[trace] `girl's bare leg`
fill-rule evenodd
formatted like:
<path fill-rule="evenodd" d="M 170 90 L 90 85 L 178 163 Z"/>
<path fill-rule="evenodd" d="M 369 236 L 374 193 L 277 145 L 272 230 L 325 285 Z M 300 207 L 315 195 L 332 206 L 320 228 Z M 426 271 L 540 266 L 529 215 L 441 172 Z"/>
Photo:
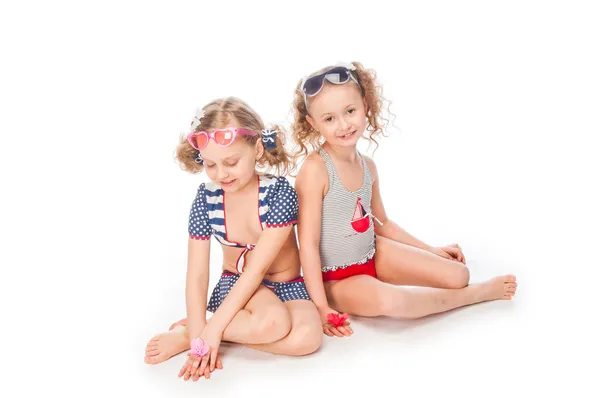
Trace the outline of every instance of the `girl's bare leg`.
<path fill-rule="evenodd" d="M 377 251 L 375 258 L 377 278 L 392 285 L 402 285 L 421 286 L 453 289 L 462 288 L 468 285 L 470 276 L 469 270 L 463 263 L 446 259 L 421 249 L 403 244 L 378 235 L 376 243 Z"/>
<path fill-rule="evenodd" d="M 291 317 L 291 329 L 288 335 L 282 339 L 271 343 L 255 345 L 256 344 L 248 344 L 249 347 L 259 350 L 277 354 L 298 356 L 311 354 L 319 348 L 323 339 L 322 327 L 320 317 L 316 308 L 312 301 L 304 300 L 292 300 L 284 303 Z"/>
<path fill-rule="evenodd" d="M 478 283 L 459 289 L 417 288 L 406 288 L 395 286 L 367 275 L 358 275 L 339 281 L 326 283 L 325 288 L 331 306 L 338 311 L 360 316 L 372 317 L 381 315 L 400 318 L 413 319 L 447 311 L 456 308 L 485 301 L 498 300 L 511 300 L 516 291 L 516 278 L 511 275 L 498 276 L 483 283 Z"/>
<path fill-rule="evenodd" d="M 260 286 L 244 308 L 239 311 L 224 331 L 222 340 L 244 344 L 266 344 L 279 340 L 288 335 L 292 325 L 291 317 L 286 307 L 266 286 Z M 189 349 L 189 338 L 185 321 L 180 321 L 172 330 L 154 336 L 146 346 L 145 363 L 156 364 L 164 361 L 175 355 Z"/>

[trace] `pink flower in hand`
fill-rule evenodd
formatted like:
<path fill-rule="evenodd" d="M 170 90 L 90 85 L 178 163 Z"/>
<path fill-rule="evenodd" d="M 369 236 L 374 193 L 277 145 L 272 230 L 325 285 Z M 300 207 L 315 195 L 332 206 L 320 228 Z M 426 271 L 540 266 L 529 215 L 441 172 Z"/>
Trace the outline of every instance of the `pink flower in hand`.
<path fill-rule="evenodd" d="M 336 328 L 342 326 L 344 323 L 348 318 L 348 314 L 346 313 L 345 313 L 340 316 L 340 314 L 336 313 L 329 313 L 327 317 L 329 323 L 330 323 L 336 327 Z"/>
<path fill-rule="evenodd" d="M 191 343 L 191 354 L 197 357 L 202 357 L 207 354 L 209 350 L 209 346 L 204 343 L 202 339 L 198 337 L 199 338 L 194 338 Z"/>

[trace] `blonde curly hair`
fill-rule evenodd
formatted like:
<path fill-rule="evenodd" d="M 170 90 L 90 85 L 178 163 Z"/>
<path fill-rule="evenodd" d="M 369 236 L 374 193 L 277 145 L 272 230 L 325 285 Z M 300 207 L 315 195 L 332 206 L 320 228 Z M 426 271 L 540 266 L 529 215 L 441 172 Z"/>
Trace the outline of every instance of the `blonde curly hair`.
<path fill-rule="evenodd" d="M 255 132 L 255 136 L 241 135 L 237 136 L 254 145 L 260 138 L 262 146 L 262 130 L 266 128 L 261 118 L 247 103 L 236 97 L 229 97 L 214 100 L 202 108 L 203 115 L 194 131 L 207 131 L 232 126 Z M 285 134 L 280 125 L 273 125 L 269 127 L 278 132 L 275 136 L 276 147 L 271 150 L 264 150 L 262 156 L 257 162 L 258 168 L 263 168 L 280 176 L 288 174 L 295 168 L 293 158 L 285 148 Z M 199 151 L 191 146 L 187 139 L 188 132 L 180 137 L 179 143 L 176 148 L 176 159 L 183 169 L 191 173 L 200 173 L 204 170 L 204 165 L 195 161 Z"/>
<path fill-rule="evenodd" d="M 387 120 L 382 115 L 382 106 L 383 100 L 381 87 L 377 81 L 375 71 L 370 69 L 365 69 L 361 63 L 357 62 L 351 62 L 355 69 L 351 72 L 358 82 L 362 96 L 367 106 L 366 113 L 368 124 L 367 128 L 368 136 L 362 136 L 369 140 L 378 147 L 377 137 L 384 134 L 384 125 Z M 316 150 L 324 142 L 319 132 L 312 127 L 306 118 L 308 114 L 307 105 L 301 86 L 303 82 L 302 79 L 297 86 L 293 104 L 294 119 L 292 125 L 292 135 L 297 147 L 294 152 L 294 159 L 308 156 L 309 152 Z M 335 66 L 328 66 L 310 75 L 309 77 L 315 76 L 323 73 Z M 324 84 L 331 84 L 326 79 Z M 310 97 L 306 99 L 310 102 Z"/>

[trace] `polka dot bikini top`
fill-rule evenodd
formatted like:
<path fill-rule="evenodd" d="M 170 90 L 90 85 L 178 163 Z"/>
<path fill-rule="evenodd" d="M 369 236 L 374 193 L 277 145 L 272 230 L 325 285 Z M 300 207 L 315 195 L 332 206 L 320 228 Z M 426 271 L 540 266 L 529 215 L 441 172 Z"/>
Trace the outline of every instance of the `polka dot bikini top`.
<path fill-rule="evenodd" d="M 222 245 L 244 249 L 237 261 L 237 269 L 241 274 L 245 265 L 245 254 L 249 251 L 254 249 L 254 244 L 243 244 L 227 239 L 226 216 L 224 206 L 224 199 L 225 191 L 217 184 L 211 182 L 201 184 L 191 208 L 189 216 L 188 232 L 191 239 L 208 240 L 213 235 Z M 261 228 L 283 227 L 297 223 L 298 201 L 296 192 L 285 177 L 277 177 L 270 175 L 258 175 L 258 214 Z"/>

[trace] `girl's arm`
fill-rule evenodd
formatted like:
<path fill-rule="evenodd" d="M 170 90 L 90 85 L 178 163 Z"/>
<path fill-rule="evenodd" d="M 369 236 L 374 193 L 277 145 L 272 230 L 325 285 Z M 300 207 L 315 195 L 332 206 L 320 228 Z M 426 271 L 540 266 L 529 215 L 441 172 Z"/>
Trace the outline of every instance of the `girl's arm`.
<path fill-rule="evenodd" d="M 209 277 L 210 247 L 210 239 L 212 235 L 212 230 L 208 223 L 208 212 L 205 193 L 205 185 L 204 183 L 199 186 L 196 197 L 193 203 L 189 214 L 188 231 L 190 238 L 188 242 L 188 264 L 186 278 L 186 303 L 188 323 L 188 331 L 190 340 L 200 335 L 206 324 L 206 311 Z"/>
<path fill-rule="evenodd" d="M 190 340 L 200 335 L 206 324 L 206 313 L 209 276 L 210 246 L 210 240 L 203 240 L 189 239 L 188 248 L 188 263 L 186 279 L 186 303 L 188 323 L 188 329 Z"/>
<path fill-rule="evenodd" d="M 296 192 L 285 178 L 279 178 L 268 198 L 270 209 L 266 222 L 266 228 L 262 231 L 242 274 L 222 303 L 209 321 L 207 327 L 213 332 L 222 334 L 237 313 L 246 305 L 261 283 L 266 273 L 278 255 L 297 221 L 298 203 Z"/>
<path fill-rule="evenodd" d="M 298 226 L 301 264 L 307 290 L 320 315 L 324 333 L 329 336 L 335 336 L 340 337 L 349 336 L 353 333 L 349 322 L 345 321 L 343 325 L 337 327 L 328 322 L 328 315 L 337 312 L 330 307 L 326 296 L 322 277 L 319 245 L 320 247 L 321 223 L 323 198 L 327 188 L 328 180 L 327 170 L 321 159 L 316 157 L 306 159 L 296 179 L 296 187 L 299 198 L 299 221 Z"/>
<path fill-rule="evenodd" d="M 420 248 L 427 251 L 437 253 L 436 249 L 413 236 L 387 217 L 380 193 L 379 184 L 379 180 L 376 166 L 374 162 L 371 158 L 364 156 L 370 171 L 373 178 L 373 184 L 371 206 L 372 214 L 384 225 L 382 225 L 375 221 L 375 231 L 376 235 L 382 236 L 395 241 L 408 245 Z"/>
<path fill-rule="evenodd" d="M 242 274 L 222 303 L 208 322 L 208 326 L 214 331 L 222 335 L 226 328 L 236 315 L 247 303 L 260 285 L 266 273 L 277 256 L 281 248 L 287 239 L 294 226 L 292 225 L 278 228 L 266 228 L 261 234 L 249 260 Z"/>
<path fill-rule="evenodd" d="M 319 162 L 319 158 L 307 158 L 304 163 L 296 179 L 296 189 L 299 199 L 299 212 L 298 235 L 300 251 L 300 258 L 305 282 L 309 295 L 319 311 L 324 311 L 330 308 L 325 294 L 321 271 L 321 265 L 319 249 L 321 230 L 322 203 L 328 179 L 327 169 Z"/>

